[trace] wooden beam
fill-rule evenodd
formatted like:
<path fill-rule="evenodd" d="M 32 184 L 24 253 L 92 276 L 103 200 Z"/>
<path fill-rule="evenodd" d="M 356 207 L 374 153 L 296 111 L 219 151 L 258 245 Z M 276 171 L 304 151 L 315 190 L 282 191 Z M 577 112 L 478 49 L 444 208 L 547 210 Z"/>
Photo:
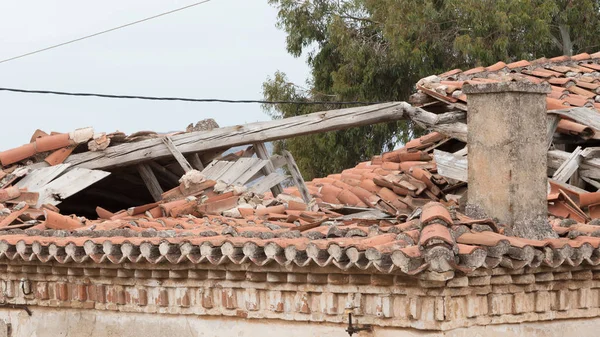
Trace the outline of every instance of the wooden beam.
<path fill-rule="evenodd" d="M 145 163 L 141 163 L 137 165 L 138 171 L 140 175 L 145 183 L 147 188 L 154 200 L 154 201 L 158 201 L 162 200 L 162 195 L 163 191 L 157 179 L 149 165 Z"/>
<path fill-rule="evenodd" d="M 162 175 L 165 179 L 171 183 L 176 185 L 180 183 L 179 182 L 180 177 L 179 177 L 175 174 L 163 166 L 159 164 L 154 161 L 153 161 L 144 162 L 147 164 L 155 171 Z"/>
<path fill-rule="evenodd" d="M 186 173 L 194 169 L 192 167 L 190 164 L 184 156 L 177 148 L 170 137 L 166 136 L 162 138 L 163 143 L 164 143 L 170 152 L 175 158 L 180 165 Z"/>
<path fill-rule="evenodd" d="M 276 154 L 269 158 L 269 160 L 273 166 L 275 170 L 281 168 L 287 164 L 287 163 L 284 157 Z M 250 178 L 246 181 L 253 181 L 259 178 L 264 175 L 262 171 L 258 171 Z M 266 166 L 266 162 L 265 160 L 265 164 Z"/>
<path fill-rule="evenodd" d="M 197 170 L 200 171 L 204 170 L 204 166 L 201 161 L 199 157 L 198 153 L 193 153 L 186 156 L 185 157 L 192 167 Z"/>
<path fill-rule="evenodd" d="M 235 146 L 284 139 L 304 135 L 346 129 L 354 127 L 379 123 L 396 121 L 408 117 L 407 113 L 422 109 L 413 107 L 404 102 L 392 102 L 360 107 L 327 111 L 294 117 L 214 129 L 210 131 L 193 132 L 176 135 L 171 137 L 173 143 L 181 153 L 185 154 L 221 148 L 228 146 Z M 163 158 L 172 155 L 160 139 L 150 139 L 142 141 L 117 145 L 102 151 L 73 154 L 66 159 L 64 163 L 69 163 L 73 166 L 96 169 L 131 165 L 151 159 Z"/>
<path fill-rule="evenodd" d="M 286 160 L 288 169 L 305 203 L 309 203 L 312 198 L 305 184 L 305 182 L 297 165 L 293 157 L 289 151 L 285 150 L 282 154 Z"/>
<path fill-rule="evenodd" d="M 265 176 L 269 176 L 273 173 L 275 173 L 275 169 L 273 165 L 269 160 L 269 156 L 268 152 L 264 143 L 256 143 L 252 145 L 258 158 L 268 161 L 265 166 L 262 170 Z M 270 188 L 274 198 L 279 194 L 283 193 L 283 189 L 279 182 Z"/>

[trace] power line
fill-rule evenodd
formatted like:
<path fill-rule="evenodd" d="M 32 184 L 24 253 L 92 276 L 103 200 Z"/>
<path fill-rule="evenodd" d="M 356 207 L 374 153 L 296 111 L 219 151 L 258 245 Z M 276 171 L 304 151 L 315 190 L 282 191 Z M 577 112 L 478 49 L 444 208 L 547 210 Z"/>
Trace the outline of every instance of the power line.
<path fill-rule="evenodd" d="M 4 63 L 13 60 L 21 58 L 55 48 L 70 44 L 103 34 L 117 30 L 140 23 L 151 20 L 156 18 L 174 13 L 180 11 L 208 2 L 212 0 L 204 0 L 199 2 L 198 2 L 163 13 L 132 22 L 116 27 L 109 29 L 96 33 L 72 40 L 30 52 L 20 55 L 16 56 L 0 61 L 0 63 Z"/>
<path fill-rule="evenodd" d="M 134 99 L 160 101 L 183 101 L 188 102 L 221 103 L 229 103 L 246 104 L 250 103 L 269 104 L 285 104 L 308 105 L 326 104 L 339 105 L 369 105 L 383 103 L 385 102 L 370 102 L 348 101 L 294 101 L 282 100 L 278 101 L 256 100 L 239 100 L 208 98 L 193 98 L 171 97 L 140 96 L 134 95 L 122 95 L 95 93 L 69 92 L 42 90 L 32 90 L 12 88 L 6 88 L 0 87 L 0 91 L 4 91 L 31 94 L 46 94 L 68 96 L 91 97 L 95 97 L 117 99 Z"/>

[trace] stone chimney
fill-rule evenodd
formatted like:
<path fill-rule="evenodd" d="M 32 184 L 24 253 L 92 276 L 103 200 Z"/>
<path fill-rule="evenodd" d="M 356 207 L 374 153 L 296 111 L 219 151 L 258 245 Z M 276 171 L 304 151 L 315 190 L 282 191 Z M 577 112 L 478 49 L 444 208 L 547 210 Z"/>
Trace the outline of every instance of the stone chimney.
<path fill-rule="evenodd" d="M 550 86 L 546 84 L 542 85 L 525 82 L 503 82 L 471 85 L 466 83 L 462 91 L 468 95 L 468 195 L 467 214 L 473 217 L 492 217 L 507 225 L 506 234 L 531 239 L 542 239 L 556 236 L 547 220 L 547 152 L 546 135 L 547 131 L 546 94 L 550 92 Z"/>

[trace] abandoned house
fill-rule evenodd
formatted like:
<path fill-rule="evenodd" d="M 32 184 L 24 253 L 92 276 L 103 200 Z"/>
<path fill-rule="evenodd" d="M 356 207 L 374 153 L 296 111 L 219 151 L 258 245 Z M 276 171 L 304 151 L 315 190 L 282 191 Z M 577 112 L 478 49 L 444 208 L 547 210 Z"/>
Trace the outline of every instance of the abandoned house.
<path fill-rule="evenodd" d="M 38 129 L 27 145 L 0 152 L 0 336 L 115 336 L 120 335 L 237 336 L 522 336 L 594 335 L 600 324 L 600 146 L 600 53 L 526 61 L 449 72 L 420 80 L 410 103 L 396 102 L 323 112 L 286 119 L 221 128 L 209 120 L 172 135 L 149 132 L 105 134 L 86 128 L 67 133 L 46 133 Z M 375 157 L 341 173 L 304 182 L 291 153 L 270 156 L 264 142 L 318 132 L 323 132 L 407 118 L 430 132 L 398 149 Z"/>

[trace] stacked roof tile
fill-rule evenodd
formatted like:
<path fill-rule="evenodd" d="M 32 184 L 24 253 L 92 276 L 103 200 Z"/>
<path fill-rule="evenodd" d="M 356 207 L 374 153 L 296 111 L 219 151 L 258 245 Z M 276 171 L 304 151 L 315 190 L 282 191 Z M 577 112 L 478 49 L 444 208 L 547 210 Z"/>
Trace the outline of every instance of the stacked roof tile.
<path fill-rule="evenodd" d="M 502 61 L 487 67 L 478 67 L 466 70 L 456 69 L 437 75 L 427 77 L 417 82 L 417 90 L 435 99 L 461 107 L 461 104 L 467 103 L 467 96 L 463 93 L 462 88 L 465 83 L 475 84 L 512 81 L 526 81 L 534 83 L 548 83 L 552 86 L 547 98 L 547 110 L 565 109 L 572 107 L 583 107 L 590 108 L 600 111 L 600 52 L 592 54 L 584 53 L 572 56 L 562 56 L 548 59 L 543 58 L 532 61 L 523 60 L 507 64 Z M 578 136 L 587 139 L 600 137 L 596 130 L 582 124 L 563 118 L 559 123 L 557 131 L 562 134 Z"/>
<path fill-rule="evenodd" d="M 466 184 L 439 176 L 432 154 L 433 149 L 452 145 L 452 141 L 438 133 L 432 133 L 407 143 L 404 148 L 383 154 L 340 173 L 308 182 L 307 186 L 314 200 L 307 204 L 301 199 L 297 188 L 288 188 L 275 198 L 271 194 L 260 195 L 238 187 L 215 191 L 217 182 L 199 179 L 195 189 L 179 187 L 169 193 L 177 197 L 116 212 L 97 207 L 98 219 L 89 220 L 82 217 L 62 215 L 56 207 L 45 206 L 38 210 L 27 212 L 27 204 L 21 202 L 11 209 L 1 206 L 3 231 L 0 237 L 0 258 L 64 263 L 85 261 L 119 263 L 123 262 L 240 264 L 247 263 L 262 265 L 269 263 L 324 266 L 333 265 L 342 269 L 356 268 L 412 274 L 428 271 L 443 272 L 453 270 L 468 272 L 480 268 L 504 267 L 509 268 L 589 264 L 600 264 L 600 222 L 589 220 L 591 211 L 583 207 L 594 202 L 595 194 L 580 196 L 574 201 L 572 192 L 557 188 L 549 197 L 550 203 L 561 197 L 568 201 L 568 206 L 582 213 L 579 219 L 557 210 L 550 218 L 558 238 L 538 241 L 504 236 L 504 226 L 490 219 L 472 219 L 461 213 L 458 200 L 466 190 Z M 15 190 L 9 187 L 2 190 L 6 202 L 14 198 Z"/>

